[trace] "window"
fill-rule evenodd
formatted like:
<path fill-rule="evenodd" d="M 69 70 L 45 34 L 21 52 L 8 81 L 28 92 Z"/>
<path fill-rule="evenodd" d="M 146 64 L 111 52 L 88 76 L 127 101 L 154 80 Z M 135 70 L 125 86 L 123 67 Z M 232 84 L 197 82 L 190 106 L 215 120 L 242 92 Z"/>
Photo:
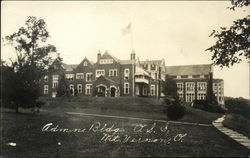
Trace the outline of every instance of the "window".
<path fill-rule="evenodd" d="M 101 59 L 100 62 L 100 64 L 112 64 L 113 63 L 113 59 Z"/>
<path fill-rule="evenodd" d="M 84 79 L 84 73 L 76 73 L 76 79 Z"/>
<path fill-rule="evenodd" d="M 153 81 L 155 81 L 157 73 L 152 72 L 151 75 L 152 82 Z"/>
<path fill-rule="evenodd" d="M 207 83 L 205 82 L 199 82 L 198 81 L 197 86 L 198 91 L 206 91 L 207 87 Z"/>
<path fill-rule="evenodd" d="M 101 75 L 104 76 L 105 76 L 105 70 L 96 70 L 96 77 L 100 77 Z"/>
<path fill-rule="evenodd" d="M 151 66 L 151 70 L 155 70 L 155 64 L 152 64 Z"/>
<path fill-rule="evenodd" d="M 74 85 L 72 84 L 69 85 L 70 93 L 73 97 L 74 95 Z"/>
<path fill-rule="evenodd" d="M 179 99 L 183 100 L 184 96 L 182 92 L 181 93 L 177 93 L 179 98 Z"/>
<path fill-rule="evenodd" d="M 130 73 L 129 69 L 124 69 L 124 79 L 127 80 L 129 79 L 129 75 Z"/>
<path fill-rule="evenodd" d="M 85 87 L 85 93 L 86 95 L 90 95 L 91 94 L 92 84 L 86 84 Z"/>
<path fill-rule="evenodd" d="M 74 81 L 74 74 L 65 74 L 65 78 L 69 81 Z"/>
<path fill-rule="evenodd" d="M 110 69 L 109 72 L 109 76 L 117 76 L 117 69 Z"/>
<path fill-rule="evenodd" d="M 78 93 L 82 93 L 82 84 L 78 84 L 77 87 L 77 91 Z"/>
<path fill-rule="evenodd" d="M 206 94 L 204 93 L 198 93 L 197 98 L 199 100 L 205 100 L 206 98 Z"/>
<path fill-rule="evenodd" d="M 181 78 L 188 78 L 188 75 L 182 75 Z"/>
<path fill-rule="evenodd" d="M 88 62 L 86 61 L 84 61 L 83 66 L 88 66 Z"/>
<path fill-rule="evenodd" d="M 154 96 L 155 96 L 155 85 L 151 85 L 150 92 L 151 90 L 151 95 Z"/>
<path fill-rule="evenodd" d="M 71 91 L 71 89 L 74 89 L 74 85 L 72 84 L 71 83 L 69 87 Z"/>
<path fill-rule="evenodd" d="M 124 83 L 124 94 L 129 94 L 129 83 Z"/>
<path fill-rule="evenodd" d="M 88 82 L 92 81 L 93 77 L 93 73 L 86 73 L 86 81 Z"/>
<path fill-rule="evenodd" d="M 200 75 L 192 75 L 193 78 L 200 78 Z"/>
<path fill-rule="evenodd" d="M 44 85 L 44 94 L 48 94 L 48 85 Z"/>
<path fill-rule="evenodd" d="M 53 75 L 52 78 L 52 88 L 57 88 L 58 86 L 58 81 L 59 75 Z"/>
<path fill-rule="evenodd" d="M 193 93 L 186 93 L 186 102 L 192 102 L 195 98 L 195 94 Z"/>
<path fill-rule="evenodd" d="M 193 82 L 186 82 L 186 91 L 194 91 L 195 87 L 195 83 Z"/>
<path fill-rule="evenodd" d="M 183 91 L 183 83 L 177 83 L 177 91 Z"/>
<path fill-rule="evenodd" d="M 48 82 L 48 75 L 45 75 L 44 78 L 44 82 Z"/>

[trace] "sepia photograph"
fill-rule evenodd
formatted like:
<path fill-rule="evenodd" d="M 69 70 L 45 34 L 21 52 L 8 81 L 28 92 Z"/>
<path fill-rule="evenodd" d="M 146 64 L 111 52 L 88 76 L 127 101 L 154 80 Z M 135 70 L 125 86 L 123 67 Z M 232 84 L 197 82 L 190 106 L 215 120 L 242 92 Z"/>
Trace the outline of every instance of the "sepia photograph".
<path fill-rule="evenodd" d="M 93 157 L 245 157 L 250 158 L 250 4 L 250 0 L 226 0 L 222 1 L 188 0 L 165 0 L 161 1 L 1 1 L 1 38 L 0 121 L 0 158 L 70 158 Z"/>

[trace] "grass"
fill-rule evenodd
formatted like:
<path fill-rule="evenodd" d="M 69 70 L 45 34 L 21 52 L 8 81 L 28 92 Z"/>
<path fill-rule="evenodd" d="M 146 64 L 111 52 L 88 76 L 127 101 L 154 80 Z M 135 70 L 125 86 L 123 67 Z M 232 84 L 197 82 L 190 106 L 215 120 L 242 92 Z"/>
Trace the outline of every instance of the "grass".
<path fill-rule="evenodd" d="M 225 120 L 224 119 L 223 124 L 224 126 L 236 131 L 248 137 L 249 139 L 250 137 L 250 120 L 240 115 L 236 114 L 227 114 Z"/>
<path fill-rule="evenodd" d="M 233 157 L 242 156 L 248 157 L 246 156 L 250 154 L 250 151 L 229 138 L 218 131 L 213 127 L 205 127 L 189 125 L 183 125 L 170 123 L 168 127 L 170 136 L 173 136 L 179 133 L 187 133 L 187 135 L 182 142 L 171 142 L 170 144 L 156 143 L 113 143 L 100 141 L 102 135 L 100 132 L 72 133 L 54 133 L 42 132 L 41 130 L 44 125 L 50 122 L 66 128 L 71 128 L 90 127 L 92 123 L 98 121 L 102 123 L 107 123 L 108 127 L 113 124 L 117 127 L 121 127 L 126 130 L 123 134 L 127 134 L 137 138 L 142 137 L 146 138 L 151 137 L 167 137 L 159 131 L 159 127 L 165 127 L 166 123 L 156 123 L 156 133 L 148 134 L 144 132 L 140 133 L 133 132 L 134 124 L 143 124 L 151 127 L 154 122 L 148 121 L 95 117 L 61 114 L 46 113 L 44 112 L 38 115 L 34 115 L 7 113 L 3 113 L 2 124 L 4 128 L 1 128 L 2 136 L 1 140 L 2 146 L 2 157 L 56 157 L 57 147 L 59 151 L 59 156 L 64 157 L 126 157 L 167 156 L 235 156 Z M 15 147 L 5 146 L 9 142 L 16 142 L 17 146 Z M 62 145 L 58 148 L 57 142 L 61 142 Z"/>
<path fill-rule="evenodd" d="M 1 140 L 2 150 L 1 156 L 4 157 L 56 157 L 58 151 L 59 157 L 168 157 L 172 156 L 191 157 L 209 157 L 213 156 L 222 157 L 247 157 L 250 153 L 248 149 L 240 145 L 236 142 L 220 132 L 212 126 L 199 126 L 182 124 L 168 123 L 168 127 L 169 133 L 161 132 L 160 128 L 165 127 L 167 123 L 151 121 L 127 119 L 73 115 L 66 114 L 65 111 L 88 112 L 113 115 L 121 115 L 137 117 L 157 119 L 161 118 L 167 120 L 166 116 L 162 111 L 163 107 L 160 101 L 154 99 L 136 98 L 125 98 L 105 100 L 107 98 L 73 98 L 70 102 L 62 99 L 50 100 L 43 108 L 49 111 L 43 111 L 37 115 L 28 114 L 27 111 L 19 110 L 22 112 L 26 112 L 26 114 L 16 114 L 12 112 L 2 112 L 2 125 L 0 129 L 2 134 Z M 128 135 L 135 138 L 140 138 L 144 139 L 149 138 L 167 139 L 171 138 L 170 144 L 157 142 L 158 143 L 135 143 L 129 142 L 125 143 L 117 142 L 118 143 L 101 141 L 103 134 L 102 132 L 94 132 L 88 130 L 94 122 L 100 122 L 103 126 L 106 122 L 107 127 L 113 126 L 125 129 L 125 132 L 118 132 L 121 137 Z M 210 123 L 217 118 L 220 114 L 211 113 L 192 108 L 187 106 L 187 115 L 180 121 L 202 123 Z M 86 133 L 64 133 L 42 132 L 42 127 L 46 124 L 50 122 L 63 128 L 67 128 L 71 129 L 78 128 L 86 128 Z M 133 129 L 137 124 L 146 125 L 142 132 L 134 132 Z M 173 137 L 179 134 L 184 134 L 188 134 L 180 141 L 174 142 Z M 147 133 L 145 128 L 149 129 L 155 124 L 156 125 L 152 133 Z M 16 147 L 6 146 L 10 142 L 18 143 Z M 61 146 L 56 145 L 60 142 Z"/>
<path fill-rule="evenodd" d="M 130 97 L 110 98 L 105 98 L 101 97 L 97 98 L 93 97 L 77 97 L 70 100 L 66 98 L 59 98 L 46 100 L 44 99 L 47 103 L 44 107 L 44 109 L 55 110 L 53 111 L 63 112 L 67 111 L 76 112 L 81 112 L 95 114 L 100 114 L 113 115 L 122 116 L 135 117 L 144 118 L 157 119 L 166 120 L 168 119 L 164 111 L 166 109 L 163 105 L 161 100 L 156 99 L 152 98 Z M 198 123 L 209 124 L 216 119 L 221 116 L 221 114 L 208 112 L 198 109 L 193 108 L 187 105 L 186 106 L 187 114 L 181 119 L 179 121 Z"/>

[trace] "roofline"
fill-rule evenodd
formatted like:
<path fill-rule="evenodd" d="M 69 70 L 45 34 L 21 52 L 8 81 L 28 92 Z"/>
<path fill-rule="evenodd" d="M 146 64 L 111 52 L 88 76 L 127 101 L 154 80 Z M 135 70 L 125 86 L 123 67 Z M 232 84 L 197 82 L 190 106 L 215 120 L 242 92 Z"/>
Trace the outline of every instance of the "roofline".
<path fill-rule="evenodd" d="M 164 67 L 175 67 L 188 66 L 205 66 L 205 65 L 209 66 L 207 65 L 212 66 L 214 64 L 196 64 L 194 65 L 181 65 L 167 66 Z"/>

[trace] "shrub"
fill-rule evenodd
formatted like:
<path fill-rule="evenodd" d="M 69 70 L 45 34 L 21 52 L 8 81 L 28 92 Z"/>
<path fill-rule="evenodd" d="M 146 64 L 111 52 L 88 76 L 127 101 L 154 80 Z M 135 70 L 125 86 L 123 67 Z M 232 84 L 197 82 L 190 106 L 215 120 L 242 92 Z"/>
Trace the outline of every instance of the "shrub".
<path fill-rule="evenodd" d="M 177 105 L 171 105 L 167 107 L 167 115 L 169 119 L 174 120 L 180 119 L 185 115 L 186 109 L 185 107 L 179 104 L 175 104 Z"/>
<path fill-rule="evenodd" d="M 233 130 L 237 131 L 242 134 L 248 137 L 250 137 L 250 120 L 240 115 L 236 114 L 228 114 L 223 122 L 223 125 Z"/>
<path fill-rule="evenodd" d="M 238 114 L 247 118 L 250 119 L 250 101 L 246 99 L 242 98 L 227 98 L 225 101 L 225 105 L 228 110 L 227 112 L 233 114 Z"/>
<path fill-rule="evenodd" d="M 219 113 L 225 113 L 225 110 L 221 107 L 217 105 L 210 104 L 207 100 L 194 100 L 193 103 L 194 103 L 193 106 L 195 108 L 210 112 Z"/>

